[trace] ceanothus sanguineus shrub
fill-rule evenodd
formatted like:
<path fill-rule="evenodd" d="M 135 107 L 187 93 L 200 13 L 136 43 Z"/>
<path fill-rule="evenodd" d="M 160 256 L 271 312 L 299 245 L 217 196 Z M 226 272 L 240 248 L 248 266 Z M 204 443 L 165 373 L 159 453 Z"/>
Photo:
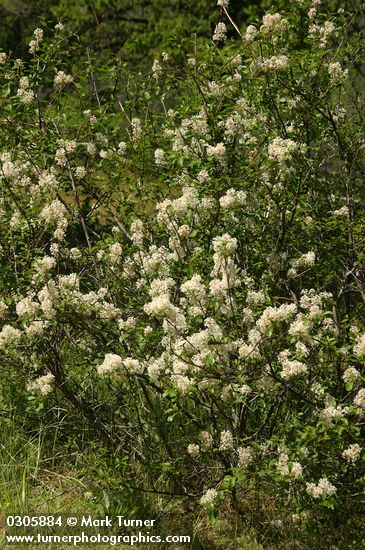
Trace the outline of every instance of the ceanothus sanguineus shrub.
<path fill-rule="evenodd" d="M 1 208 L 2 244 L 1 361 L 21 382 L 23 390 L 50 405 L 57 394 L 85 415 L 105 443 L 129 457 L 135 486 L 197 499 L 209 509 L 218 506 L 222 494 L 263 490 L 279 502 L 276 520 L 302 526 L 321 517 L 363 507 L 365 386 L 363 175 L 365 147 L 359 95 L 351 84 L 352 65 L 360 60 L 361 50 L 357 36 L 349 38 L 345 14 L 325 16 L 319 2 L 294 4 L 288 14 L 267 13 L 261 22 L 238 31 L 238 40 L 226 41 L 226 25 L 231 25 L 228 2 L 219 1 L 223 19 L 214 31 L 212 44 L 201 44 L 179 69 L 168 51 L 161 54 L 140 90 L 132 88 L 139 102 L 130 99 L 120 63 L 106 68 L 103 74 L 87 59 L 85 72 L 92 83 L 91 94 L 78 84 L 85 77 L 61 69 L 66 33 L 60 25 L 50 40 L 38 28 L 30 48 L 34 58 L 28 63 L 1 56 L 3 80 L 1 114 L 5 136 L 1 156 L 2 190 Z M 103 81 L 109 93 L 97 92 Z"/>

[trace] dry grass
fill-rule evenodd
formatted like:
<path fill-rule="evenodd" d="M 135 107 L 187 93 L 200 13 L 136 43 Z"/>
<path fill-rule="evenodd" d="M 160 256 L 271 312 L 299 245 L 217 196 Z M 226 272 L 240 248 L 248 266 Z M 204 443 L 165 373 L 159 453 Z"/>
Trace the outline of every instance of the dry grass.
<path fill-rule="evenodd" d="M 196 509 L 190 506 L 187 510 L 175 505 L 166 516 L 164 523 L 164 531 L 174 535 L 190 533 L 192 525 L 195 536 L 194 545 L 190 544 L 179 545 L 175 544 L 152 545 L 157 550 L 181 550 L 191 548 L 198 550 L 263 550 L 262 546 L 255 542 L 254 534 L 243 531 L 243 526 L 232 520 L 231 511 L 227 507 L 219 520 L 212 524 L 208 521 L 205 511 Z M 55 515 L 59 514 L 65 517 L 72 515 L 90 515 L 94 517 L 102 517 L 100 502 L 96 498 L 90 499 L 88 495 L 90 485 L 84 480 L 77 479 L 77 472 L 71 470 L 62 473 L 45 468 L 39 468 L 37 479 L 30 479 L 24 508 L 29 514 L 38 515 Z M 0 521 L 0 548 L 6 549 L 24 547 L 24 545 L 5 545 L 5 516 L 10 513 L 14 513 L 10 500 L 11 494 L 8 487 L 7 494 L 8 502 L 0 501 L 3 517 Z M 62 550 L 75 548 L 75 546 L 67 544 L 42 545 L 43 549 Z M 94 546 L 103 550 L 113 548 L 107 544 Z M 147 549 L 152 548 L 149 544 L 140 544 L 135 547 Z M 40 545 L 27 545 L 28 550 L 39 549 Z M 76 548 L 84 550 L 92 546 L 80 544 Z M 132 547 L 129 545 L 117 545 L 122 550 Z M 65 530 L 65 534 L 71 534 Z"/>

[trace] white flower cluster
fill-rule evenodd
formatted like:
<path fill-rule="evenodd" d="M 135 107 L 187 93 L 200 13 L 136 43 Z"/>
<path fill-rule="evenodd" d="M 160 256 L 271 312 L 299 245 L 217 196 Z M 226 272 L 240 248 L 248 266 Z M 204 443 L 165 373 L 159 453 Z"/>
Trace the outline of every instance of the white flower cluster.
<path fill-rule="evenodd" d="M 126 357 L 128 358 L 123 359 L 123 365 L 127 371 L 131 374 L 133 374 L 138 375 L 143 373 L 144 367 L 142 363 L 138 360 L 131 357 Z"/>
<path fill-rule="evenodd" d="M 308 10 L 308 14 L 307 14 L 309 19 L 311 20 L 315 19 L 317 15 L 317 11 L 316 8 L 312 7 Z"/>
<path fill-rule="evenodd" d="M 70 273 L 72 274 L 64 275 L 60 275 L 58 278 L 58 285 L 60 290 L 63 291 L 68 291 L 79 290 L 79 278 L 77 274 L 75 273 Z"/>
<path fill-rule="evenodd" d="M 157 278 L 159 279 L 154 279 L 150 284 L 149 293 L 151 297 L 157 297 L 163 294 L 168 295 L 166 296 L 170 297 L 170 291 L 175 285 L 175 281 L 170 277 L 163 279 Z"/>
<path fill-rule="evenodd" d="M 219 22 L 216 26 L 213 34 L 212 39 L 217 42 L 226 40 L 227 35 L 227 28 L 224 22 Z"/>
<path fill-rule="evenodd" d="M 34 39 L 30 41 L 29 46 L 29 52 L 33 54 L 37 52 L 39 49 L 40 45 L 43 40 L 43 29 L 39 28 L 36 28 L 34 32 Z"/>
<path fill-rule="evenodd" d="M 59 187 L 59 183 L 53 171 L 49 171 L 45 170 L 40 173 L 40 174 L 38 178 L 38 188 L 43 191 L 46 192 L 50 192 L 58 189 Z"/>
<path fill-rule="evenodd" d="M 222 209 L 227 209 L 236 208 L 242 206 L 246 203 L 246 199 L 247 197 L 245 192 L 236 190 L 232 188 L 227 190 L 226 194 L 220 197 L 219 202 Z"/>
<path fill-rule="evenodd" d="M 335 62 L 328 65 L 328 71 L 330 78 L 332 84 L 336 84 L 344 82 L 348 76 L 348 69 L 343 69 L 340 63 L 339 62 Z"/>
<path fill-rule="evenodd" d="M 185 330 L 186 326 L 186 320 L 183 314 L 178 307 L 173 304 L 170 300 L 169 292 L 166 292 L 166 286 L 159 280 L 154 282 L 155 288 L 152 284 L 153 294 L 152 301 L 144 305 L 144 310 L 147 314 L 164 320 L 164 328 L 167 332 L 171 331 L 171 328 L 180 332 Z M 154 289 L 160 289 L 156 291 L 156 296 Z"/>
<path fill-rule="evenodd" d="M 224 8 L 228 8 L 230 0 L 217 0 L 217 6 L 218 6 L 224 9 Z"/>
<path fill-rule="evenodd" d="M 238 455 L 238 465 L 239 467 L 244 469 L 248 468 L 253 461 L 254 457 L 253 450 L 249 447 L 240 447 L 237 449 Z"/>
<path fill-rule="evenodd" d="M 298 150 L 298 144 L 290 139 L 284 139 L 279 137 L 275 137 L 268 148 L 269 159 L 277 161 L 280 165 L 284 163 L 291 158 L 293 153 Z"/>
<path fill-rule="evenodd" d="M 354 367 L 352 366 L 348 366 L 350 367 L 347 367 L 342 376 L 343 379 L 345 383 L 356 382 L 361 378 L 361 375 L 359 371 Z"/>
<path fill-rule="evenodd" d="M 27 296 L 19 301 L 16 305 L 16 312 L 19 317 L 23 317 L 29 315 L 36 315 L 37 312 L 39 308 L 39 304 L 33 301 L 31 297 Z"/>
<path fill-rule="evenodd" d="M 224 451 L 232 450 L 234 445 L 233 436 L 231 432 L 227 430 L 221 432 L 220 437 L 220 443 L 219 450 Z"/>
<path fill-rule="evenodd" d="M 207 300 L 207 293 L 204 285 L 201 276 L 196 274 L 191 277 L 191 279 L 182 284 L 180 288 L 185 295 L 189 304 L 188 313 L 193 316 L 204 315 L 205 311 L 205 307 Z"/>
<path fill-rule="evenodd" d="M 4 301 L 0 299 L 0 319 L 3 319 L 5 317 L 8 310 L 8 306 Z"/>
<path fill-rule="evenodd" d="M 21 337 L 21 333 L 19 329 L 16 329 L 9 325 L 4 325 L 0 333 L 0 348 L 7 344 L 17 342 Z"/>
<path fill-rule="evenodd" d="M 63 240 L 68 225 L 67 216 L 67 210 L 63 203 L 59 199 L 55 199 L 52 203 L 46 204 L 43 209 L 40 213 L 40 217 L 44 219 L 48 224 L 56 224 L 56 229 L 54 233 L 54 238 L 57 240 Z"/>
<path fill-rule="evenodd" d="M 260 317 L 257 321 L 256 325 L 259 331 L 263 334 L 267 334 L 270 330 L 273 324 L 281 321 L 285 321 L 289 319 L 296 313 L 297 309 L 296 304 L 283 304 L 277 307 L 270 306 L 265 309 Z"/>
<path fill-rule="evenodd" d="M 53 374 L 49 373 L 36 379 L 36 380 L 30 382 L 27 386 L 27 390 L 31 393 L 39 394 L 43 397 L 47 396 L 53 390 L 55 378 Z"/>
<path fill-rule="evenodd" d="M 154 359 L 149 360 L 147 364 L 147 371 L 150 378 L 154 380 L 158 380 L 160 376 L 164 373 L 165 369 L 165 355 L 164 352 L 161 356 Z"/>
<path fill-rule="evenodd" d="M 26 326 L 25 331 L 26 335 L 30 338 L 39 337 L 44 331 L 48 324 L 48 321 L 36 320 L 35 320 L 31 322 Z"/>
<path fill-rule="evenodd" d="M 332 294 L 327 292 L 316 293 L 314 289 L 307 290 L 303 289 L 301 292 L 300 305 L 301 308 L 306 311 L 306 315 L 309 320 L 314 320 L 321 316 L 323 312 L 323 304 L 328 301 L 332 298 Z"/>
<path fill-rule="evenodd" d="M 86 174 L 86 170 L 84 166 L 77 166 L 75 169 L 75 177 L 78 179 L 82 179 L 84 178 Z"/>
<path fill-rule="evenodd" d="M 308 356 L 309 352 L 309 350 L 307 346 L 302 342 L 298 341 L 300 342 L 296 342 L 296 346 L 295 346 L 297 354 L 302 356 L 303 358 Z"/>
<path fill-rule="evenodd" d="M 258 306 L 262 305 L 265 301 L 266 297 L 264 291 L 260 290 L 259 291 L 249 290 L 247 293 L 246 298 L 247 306 L 250 308 L 255 308 Z"/>
<path fill-rule="evenodd" d="M 312 323 L 307 319 L 305 315 L 301 314 L 298 314 L 295 319 L 291 324 L 288 331 L 289 335 L 295 338 L 303 338 L 308 336 L 310 332 L 312 327 Z"/>
<path fill-rule="evenodd" d="M 218 492 L 214 489 L 208 489 L 205 494 L 201 497 L 200 502 L 201 506 L 208 507 L 213 506 L 218 497 Z"/>
<path fill-rule="evenodd" d="M 355 356 L 359 357 L 363 357 L 361 356 L 365 355 L 365 333 L 357 337 L 357 339 L 353 348 L 353 352 Z"/>
<path fill-rule="evenodd" d="M 337 332 L 338 327 L 337 326 L 333 319 L 330 317 L 325 317 L 322 322 L 323 330 L 329 332 L 336 334 Z"/>
<path fill-rule="evenodd" d="M 300 268 L 308 268 L 312 267 L 315 263 L 316 257 L 315 253 L 311 250 L 310 252 L 303 254 L 298 258 L 292 261 L 292 265 L 295 269 Z"/>
<path fill-rule="evenodd" d="M 253 41 L 255 38 L 258 32 L 257 28 L 253 25 L 249 25 L 246 29 L 245 35 L 244 36 L 244 40 L 249 43 Z"/>
<path fill-rule="evenodd" d="M 96 146 L 91 142 L 85 143 L 86 149 L 87 154 L 91 156 L 91 157 L 95 156 L 97 151 Z"/>
<path fill-rule="evenodd" d="M 343 207 L 333 211 L 333 215 L 337 218 L 340 218 L 349 219 L 350 215 L 350 212 L 348 207 L 347 206 L 343 206 Z"/>
<path fill-rule="evenodd" d="M 266 59 L 260 58 L 253 61 L 251 67 L 254 72 L 258 71 L 259 72 L 275 72 L 282 71 L 288 68 L 289 64 L 289 58 L 285 55 L 276 55 Z"/>
<path fill-rule="evenodd" d="M 320 48 L 325 48 L 330 38 L 333 34 L 336 29 L 335 24 L 331 21 L 325 21 L 323 25 L 312 24 L 309 28 L 309 38 L 315 39 L 319 39 L 319 44 Z"/>
<path fill-rule="evenodd" d="M 24 162 L 22 159 L 14 160 L 11 152 L 4 152 L 0 154 L 0 158 L 2 163 L 1 170 L 2 168 L 2 176 L 7 179 L 12 181 L 14 185 L 18 185 L 22 192 L 29 192 L 33 193 L 35 187 L 31 185 L 32 181 L 29 176 L 29 172 L 32 173 L 32 169 L 29 162 Z M 19 211 L 15 211 L 13 215 L 14 217 L 14 222 L 16 217 L 20 215 Z M 16 221 L 14 225 L 16 227 Z"/>
<path fill-rule="evenodd" d="M 193 385 L 193 381 L 187 376 L 186 376 L 179 374 L 174 374 L 171 376 L 171 380 L 174 385 L 177 389 L 183 393 L 186 393 L 191 386 Z"/>
<path fill-rule="evenodd" d="M 214 238 L 212 242 L 214 251 L 213 258 L 214 264 L 213 269 L 211 272 L 212 279 L 209 284 L 210 294 L 216 298 L 229 300 L 227 292 L 232 289 L 240 283 L 237 272 L 237 267 L 232 256 L 234 256 L 237 246 L 237 239 L 232 237 L 227 233 Z M 231 298 L 230 303 L 232 307 L 233 302 Z"/>
<path fill-rule="evenodd" d="M 356 395 L 354 399 L 354 405 L 358 407 L 365 413 L 365 388 L 361 388 Z M 1 333 L 0 335 L 1 337 Z"/>
<path fill-rule="evenodd" d="M 208 157 L 211 157 L 216 159 L 221 162 L 225 161 L 226 155 L 226 147 L 225 147 L 224 143 L 218 143 L 218 144 L 214 146 L 210 145 L 207 146 L 207 153 Z"/>
<path fill-rule="evenodd" d="M 120 370 L 123 366 L 123 359 L 118 355 L 109 353 L 105 355 L 103 363 L 97 367 L 97 371 L 100 376 L 110 375 Z"/>
<path fill-rule="evenodd" d="M 55 285 L 53 281 L 51 281 L 39 291 L 37 296 L 39 300 L 41 309 L 46 319 L 50 319 L 54 317 L 56 313 L 54 306 L 55 306 L 57 299 L 57 293 Z"/>
<path fill-rule="evenodd" d="M 163 70 L 161 64 L 159 60 L 155 59 L 152 66 L 152 74 L 154 79 L 158 80 L 159 76 L 162 74 Z"/>
<path fill-rule="evenodd" d="M 60 88 L 64 86 L 73 82 L 73 76 L 69 74 L 66 74 L 64 71 L 60 70 L 62 71 L 58 71 L 54 78 L 54 83 L 55 87 Z"/>
<path fill-rule="evenodd" d="M 36 273 L 42 277 L 46 276 L 49 272 L 56 264 L 56 260 L 54 257 L 48 256 L 47 255 L 42 258 L 38 258 L 35 262 L 35 267 Z"/>
<path fill-rule="evenodd" d="M 306 483 L 306 489 L 307 493 L 313 498 L 317 499 L 321 498 L 324 499 L 332 496 L 336 493 L 337 489 L 334 485 L 330 483 L 328 479 L 324 477 L 319 480 L 317 485 L 314 483 Z"/>
<path fill-rule="evenodd" d="M 102 159 L 108 159 L 111 153 L 111 152 L 107 150 L 101 149 L 99 152 L 99 157 Z"/>
<path fill-rule="evenodd" d="M 131 316 L 126 319 L 125 320 L 121 319 L 118 320 L 118 328 L 122 331 L 127 331 L 133 329 L 137 326 L 137 321 L 135 317 Z"/>
<path fill-rule="evenodd" d="M 125 156 L 127 148 L 127 146 L 126 142 L 123 141 L 118 144 L 118 150 L 117 150 L 119 155 L 123 157 Z"/>
<path fill-rule="evenodd" d="M 117 242 L 112 245 L 111 244 L 109 251 L 109 259 L 110 263 L 112 266 L 117 264 L 120 262 L 122 254 L 122 249 L 121 244 Z"/>
<path fill-rule="evenodd" d="M 219 122 L 218 125 L 219 127 L 224 129 L 224 141 L 227 143 L 232 142 L 237 136 L 239 132 L 243 125 L 242 117 L 237 113 L 233 112 L 231 116 L 230 114 L 226 119 Z M 222 91 L 225 91 L 220 88 L 219 95 L 223 96 Z"/>
<path fill-rule="evenodd" d="M 290 479 L 291 480 L 296 480 L 302 477 L 303 469 L 301 465 L 298 461 L 290 462 L 289 457 L 286 453 L 281 453 L 278 458 L 277 468 L 281 475 Z"/>
<path fill-rule="evenodd" d="M 135 142 L 138 141 L 142 134 L 142 128 L 141 123 L 139 118 L 135 117 L 131 119 L 131 141 Z"/>
<path fill-rule="evenodd" d="M 199 455 L 200 453 L 200 449 L 199 445 L 195 444 L 189 444 L 187 448 L 187 453 L 192 456 L 195 457 Z"/>
<path fill-rule="evenodd" d="M 294 377 L 299 376 L 306 373 L 308 370 L 307 366 L 303 363 L 297 360 L 289 360 L 290 350 L 285 350 L 280 353 L 278 357 L 278 361 L 282 366 L 282 370 L 280 376 L 285 380 L 289 380 Z"/>
<path fill-rule="evenodd" d="M 212 438 L 211 434 L 206 431 L 202 431 L 200 434 L 201 444 L 202 449 L 205 451 L 212 449 L 214 441 L 213 440 L 213 436 Z"/>
<path fill-rule="evenodd" d="M 188 213 L 188 212 L 196 209 L 202 206 L 196 191 L 193 187 L 185 186 L 182 190 L 182 195 L 178 198 L 173 200 L 167 199 L 157 204 L 156 208 L 157 210 L 157 221 L 166 226 L 168 230 L 172 233 L 175 231 L 175 224 L 180 222 Z"/>
<path fill-rule="evenodd" d="M 158 247 L 155 245 L 151 245 L 147 252 L 138 251 L 138 261 L 135 255 L 134 260 L 139 264 L 141 264 L 141 267 L 145 276 L 149 277 L 156 276 L 164 277 L 169 275 L 171 267 L 171 263 L 179 259 L 178 254 L 171 253 L 169 250 L 164 247 Z M 130 268 L 132 274 L 134 271 L 132 266 L 128 266 L 128 263 L 124 263 L 124 270 L 128 272 Z"/>
<path fill-rule="evenodd" d="M 34 98 L 34 94 L 33 90 L 30 89 L 30 86 L 28 77 L 21 77 L 19 83 L 19 87 L 17 91 L 17 95 L 23 103 L 27 105 L 31 103 L 32 102 Z"/>
<path fill-rule="evenodd" d="M 287 20 L 282 18 L 281 14 L 277 13 L 272 14 L 268 13 L 269 14 L 264 15 L 262 20 L 262 24 L 260 30 L 264 35 L 274 33 L 278 33 L 282 32 L 286 29 L 288 24 Z"/>
<path fill-rule="evenodd" d="M 130 236 L 132 241 L 134 245 L 140 247 L 143 245 L 144 235 L 144 226 L 143 222 L 139 219 L 135 219 L 131 224 L 130 229 Z"/>
<path fill-rule="evenodd" d="M 82 112 L 89 121 L 91 125 L 92 125 L 96 124 L 98 119 L 97 118 L 92 112 L 90 109 L 87 109 Z M 72 80 L 69 82 L 72 82 L 73 78 Z"/>
<path fill-rule="evenodd" d="M 189 156 L 199 154 L 203 155 L 208 143 L 205 138 L 207 138 L 209 134 L 209 126 L 207 118 L 207 114 L 202 108 L 200 111 L 189 118 L 182 119 L 180 124 L 181 125 L 173 129 L 166 128 L 165 133 L 166 137 L 171 139 L 172 150 L 177 153 Z M 204 89 L 204 93 L 208 96 L 213 97 L 220 97 L 222 90 L 224 93 L 223 87 L 212 80 Z"/>
<path fill-rule="evenodd" d="M 330 404 L 320 412 L 319 417 L 322 421 L 331 426 L 335 423 L 340 421 L 344 416 L 347 412 L 347 408 L 342 408 L 341 406 L 337 406 Z"/>
<path fill-rule="evenodd" d="M 210 180 L 211 179 L 209 174 L 207 170 L 202 170 L 197 174 L 197 178 L 198 182 L 204 184 L 204 183 L 208 183 Z"/>
<path fill-rule="evenodd" d="M 56 150 L 55 157 L 56 162 L 59 166 L 63 167 L 67 165 L 68 160 L 68 156 L 74 154 L 77 148 L 77 143 L 73 140 L 69 141 L 61 139 L 60 138 L 59 143 L 60 147 Z"/>
<path fill-rule="evenodd" d="M 209 97 L 216 98 L 220 98 L 224 97 L 224 87 L 219 83 L 215 81 L 209 81 L 207 85 L 204 89 L 205 94 Z M 222 120 L 219 124 L 220 128 L 224 122 Z"/>
<path fill-rule="evenodd" d="M 162 166 L 166 164 L 165 152 L 163 149 L 159 148 L 154 151 L 155 164 L 158 166 Z"/>
<path fill-rule="evenodd" d="M 353 463 L 357 461 L 360 457 L 362 449 L 360 445 L 358 444 L 352 444 L 346 449 L 342 452 L 342 456 L 347 462 L 351 462 Z"/>
<path fill-rule="evenodd" d="M 230 257 L 236 251 L 237 245 L 237 239 L 230 236 L 229 234 L 225 233 L 224 235 L 216 237 L 213 240 L 214 258 L 215 266 L 224 258 Z M 214 267 L 216 271 L 216 268 L 219 272 L 219 268 Z"/>
<path fill-rule="evenodd" d="M 238 341 L 238 349 L 239 357 L 243 359 L 251 358 L 260 357 L 259 345 L 262 339 L 262 335 L 259 331 L 255 329 L 251 329 L 248 334 L 248 342 L 244 342 L 243 340 Z"/>

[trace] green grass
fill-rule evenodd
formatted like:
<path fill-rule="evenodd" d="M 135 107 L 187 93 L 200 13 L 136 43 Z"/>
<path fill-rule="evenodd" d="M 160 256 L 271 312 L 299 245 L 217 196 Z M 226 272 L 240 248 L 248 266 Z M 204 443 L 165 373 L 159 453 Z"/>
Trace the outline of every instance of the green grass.
<path fill-rule="evenodd" d="M 7 515 L 89 515 L 102 518 L 105 513 L 105 503 L 101 488 L 104 482 L 94 478 L 95 472 L 88 474 L 88 465 L 92 463 L 93 457 L 75 453 L 71 456 L 66 454 L 62 455 L 62 446 L 58 444 L 58 426 L 48 426 L 35 437 L 27 437 L 22 428 L 16 426 L 11 420 L 3 421 L 0 438 L 0 548 L 11 548 L 5 545 L 5 519 Z M 228 512 L 214 524 L 209 523 L 205 511 L 199 508 L 184 514 L 186 525 L 194 525 L 195 540 L 194 545 L 160 545 L 161 549 L 177 550 L 191 548 L 195 550 L 263 550 L 263 547 L 255 542 L 254 534 L 245 532 L 232 521 Z M 170 507 L 167 524 L 163 530 L 172 534 L 183 533 L 185 528 L 181 523 L 182 508 L 176 503 Z M 57 546 L 59 550 L 75 547 L 69 545 Z M 26 545 L 27 549 L 39 548 L 39 545 Z M 98 545 L 102 549 L 111 548 L 111 545 Z M 42 548 L 55 548 L 55 545 L 42 545 Z M 122 549 L 131 548 L 131 546 L 117 546 Z M 85 550 L 86 546 L 80 545 L 76 547 Z M 148 545 L 138 545 L 147 549 Z M 156 503 L 150 503 L 155 509 Z M 159 550 L 158 545 L 152 546 Z M 77 466 L 83 464 L 82 468 Z"/>

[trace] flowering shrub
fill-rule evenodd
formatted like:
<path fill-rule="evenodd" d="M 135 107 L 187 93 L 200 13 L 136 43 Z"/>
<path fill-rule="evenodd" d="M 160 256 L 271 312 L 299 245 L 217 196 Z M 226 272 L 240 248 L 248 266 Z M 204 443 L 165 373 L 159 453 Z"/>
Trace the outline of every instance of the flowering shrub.
<path fill-rule="evenodd" d="M 348 21 L 342 12 L 330 17 L 321 12 L 319 2 L 295 4 L 288 14 L 267 13 L 260 22 L 241 31 L 229 16 L 229 2 L 218 1 L 222 14 L 210 44 L 202 43 L 180 71 L 166 52 L 154 63 L 147 81 L 120 85 L 124 67 L 113 63 L 103 72 L 89 59 L 82 74 L 70 74 L 62 69 L 65 46 L 71 38 L 59 25 L 53 38 L 38 28 L 29 47 L 34 57 L 28 64 L 4 55 L 0 66 L 3 79 L 1 113 L 5 133 L 0 158 L 2 186 L 1 211 L 2 280 L 0 349 L 5 385 L 15 379 L 20 391 L 37 396 L 51 409 L 58 395 L 85 416 L 107 445 L 130 459 L 130 479 L 141 489 L 188 497 L 212 511 L 226 494 L 231 494 L 238 511 L 261 490 L 276 503 L 271 525 L 289 525 L 304 532 L 325 517 L 331 529 L 340 513 L 363 509 L 365 483 L 364 456 L 365 378 L 363 175 L 365 150 L 360 99 L 349 77 L 361 54 L 359 39 L 347 33 Z M 225 42 L 229 25 L 239 37 Z M 85 77 L 92 83 L 90 93 L 81 85 Z"/>

